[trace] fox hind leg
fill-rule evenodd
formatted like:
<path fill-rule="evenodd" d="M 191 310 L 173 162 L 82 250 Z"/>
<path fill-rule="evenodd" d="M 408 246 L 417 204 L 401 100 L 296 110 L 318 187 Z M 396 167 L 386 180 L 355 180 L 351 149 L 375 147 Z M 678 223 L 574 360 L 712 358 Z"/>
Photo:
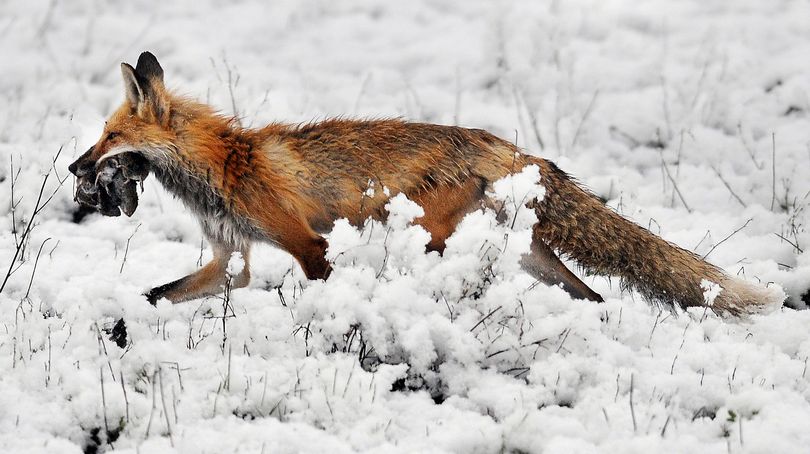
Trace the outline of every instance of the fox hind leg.
<path fill-rule="evenodd" d="M 180 302 L 221 293 L 228 281 L 227 269 L 232 253 L 237 251 L 236 247 L 213 243 L 214 258 L 201 269 L 185 277 L 154 288 L 145 294 L 149 302 L 154 305 L 162 298 L 166 298 L 174 303 Z M 240 249 L 244 262 L 244 269 L 237 275 L 232 277 L 230 283 L 230 289 L 241 288 L 247 286 L 250 280 L 249 261 L 250 246 L 246 246 Z"/>
<path fill-rule="evenodd" d="M 521 256 L 520 264 L 523 270 L 539 281 L 549 285 L 559 285 L 574 298 L 585 299 L 602 303 L 603 298 L 584 283 L 571 271 L 564 264 L 550 247 L 543 240 L 538 230 L 538 225 L 534 226 L 530 253 Z M 502 202 L 487 197 L 482 200 L 483 206 L 496 212 L 498 222 L 503 223 L 507 221 Z"/>
<path fill-rule="evenodd" d="M 427 230 L 431 235 L 431 240 L 427 247 L 429 251 L 443 252 L 446 240 L 453 232 L 464 215 L 482 206 L 496 211 L 498 222 L 506 222 L 501 203 L 484 195 L 485 182 L 472 180 L 461 187 L 450 187 L 427 193 L 417 195 L 412 199 L 423 207 L 430 207 L 422 218 L 417 218 L 415 222 Z M 561 285 L 564 290 L 574 297 L 599 302 L 603 301 L 602 297 L 591 289 L 563 264 L 553 251 L 541 238 L 535 226 L 530 253 L 523 256 L 520 263 L 523 269 L 536 279 L 548 285 Z"/>
<path fill-rule="evenodd" d="M 534 236 L 531 247 L 531 252 L 522 256 L 520 264 L 522 268 L 537 280 L 548 285 L 559 285 L 574 298 L 583 299 L 599 302 L 603 301 L 602 297 L 591 289 L 566 267 L 550 247 L 543 242 L 539 237 Z"/>

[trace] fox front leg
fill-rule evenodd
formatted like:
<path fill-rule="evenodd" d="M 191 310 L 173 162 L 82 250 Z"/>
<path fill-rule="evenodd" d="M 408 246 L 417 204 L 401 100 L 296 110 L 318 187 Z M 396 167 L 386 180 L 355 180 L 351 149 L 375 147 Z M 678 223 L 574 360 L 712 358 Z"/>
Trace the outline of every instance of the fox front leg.
<path fill-rule="evenodd" d="M 169 299 L 173 304 L 193 299 L 214 295 L 221 293 L 228 282 L 227 269 L 231 255 L 238 249 L 225 245 L 214 245 L 214 258 L 201 269 L 185 277 L 154 288 L 145 294 L 149 302 L 154 305 L 162 298 Z M 243 270 L 238 274 L 230 278 L 230 289 L 246 287 L 250 281 L 249 260 L 250 247 L 248 246 L 240 250 L 244 261 Z"/>

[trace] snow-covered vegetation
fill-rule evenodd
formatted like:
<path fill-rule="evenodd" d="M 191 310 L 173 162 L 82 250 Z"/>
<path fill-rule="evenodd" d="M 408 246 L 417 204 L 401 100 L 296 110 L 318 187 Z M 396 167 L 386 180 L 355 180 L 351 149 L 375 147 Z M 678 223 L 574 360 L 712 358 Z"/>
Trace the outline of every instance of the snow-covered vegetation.
<path fill-rule="evenodd" d="M 465 453 L 682 452 L 803 452 L 810 446 L 810 314 L 801 298 L 810 285 L 810 235 L 807 231 L 810 178 L 810 5 L 805 1 L 646 0 L 337 2 L 329 1 L 10 1 L 0 3 L 0 434 L 3 452 L 461 452 Z M 334 273 L 327 281 L 308 281 L 290 256 L 267 245 L 253 248 L 251 285 L 217 298 L 151 307 L 141 293 L 194 270 L 211 256 L 193 217 L 152 178 L 146 179 L 140 207 L 131 219 L 78 212 L 66 166 L 97 140 L 107 115 L 124 99 L 119 62 L 134 62 L 142 50 L 154 51 L 164 66 L 168 87 L 213 104 L 248 127 L 272 121 L 298 122 L 335 116 L 389 117 L 484 128 L 558 164 L 625 216 L 735 274 L 784 288 L 790 307 L 740 320 L 723 320 L 704 310 L 676 313 L 648 304 L 603 276 L 584 279 L 607 300 L 602 304 L 573 300 L 559 288 L 537 284 L 517 266 L 520 254 L 528 249 L 533 213 L 514 202 L 528 193 L 543 196 L 533 167 L 494 188 L 517 222 L 500 226 L 488 210 L 464 218 L 443 256 L 423 252 L 429 234 L 410 223 L 422 209 L 401 195 L 391 198 L 389 222 L 356 227 L 339 220 L 329 236 Z M 235 256 L 229 265 L 236 274 L 243 262 Z"/>

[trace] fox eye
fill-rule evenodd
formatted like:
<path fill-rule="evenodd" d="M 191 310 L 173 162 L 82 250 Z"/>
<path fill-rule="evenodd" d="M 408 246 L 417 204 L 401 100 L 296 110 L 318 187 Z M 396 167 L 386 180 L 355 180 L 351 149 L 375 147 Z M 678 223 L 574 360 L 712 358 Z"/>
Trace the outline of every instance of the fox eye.
<path fill-rule="evenodd" d="M 117 132 L 109 132 L 106 138 L 107 141 L 112 140 L 121 134 Z"/>

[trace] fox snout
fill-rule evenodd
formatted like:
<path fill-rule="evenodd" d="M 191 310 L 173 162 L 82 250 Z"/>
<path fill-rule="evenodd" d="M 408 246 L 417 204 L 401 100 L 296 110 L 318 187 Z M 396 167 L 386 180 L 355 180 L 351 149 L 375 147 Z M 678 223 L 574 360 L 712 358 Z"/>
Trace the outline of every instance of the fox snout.
<path fill-rule="evenodd" d="M 95 173 L 95 162 L 91 161 L 90 158 L 91 155 L 94 150 L 95 146 L 92 146 L 83 154 L 75 161 L 69 165 L 68 170 L 77 177 L 81 178 L 91 173 Z"/>

